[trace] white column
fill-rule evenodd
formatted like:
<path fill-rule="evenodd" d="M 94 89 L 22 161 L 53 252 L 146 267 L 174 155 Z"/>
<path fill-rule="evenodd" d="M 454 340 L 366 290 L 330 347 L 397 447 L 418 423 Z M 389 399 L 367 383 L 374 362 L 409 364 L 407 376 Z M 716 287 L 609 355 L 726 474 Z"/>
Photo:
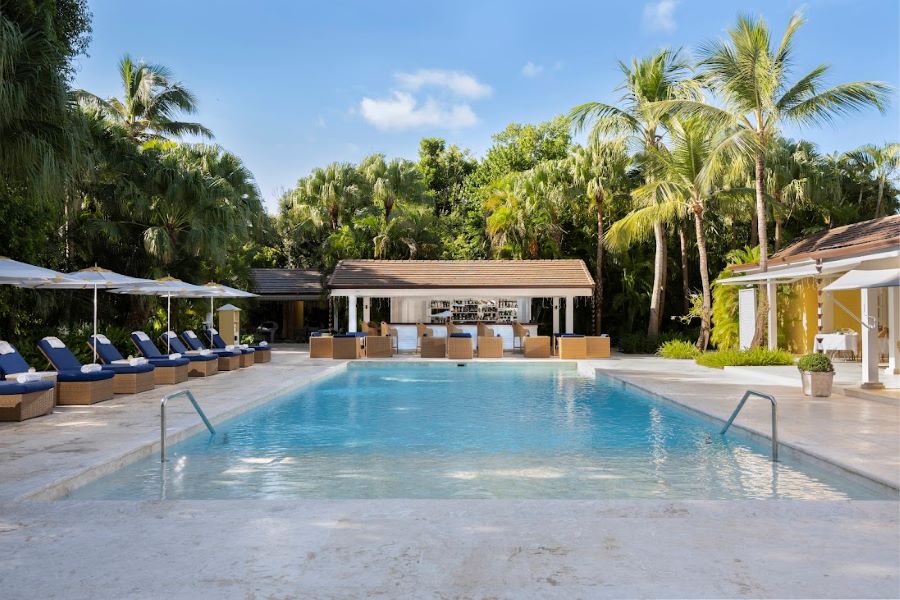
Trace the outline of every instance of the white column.
<path fill-rule="evenodd" d="M 552 333 L 554 334 L 559 333 L 560 329 L 560 322 L 559 307 L 561 299 L 558 297 L 551 298 L 552 308 Z"/>
<path fill-rule="evenodd" d="M 574 297 L 570 296 L 566 297 L 565 314 L 565 332 L 570 334 L 574 332 Z"/>
<path fill-rule="evenodd" d="M 370 309 L 371 297 L 363 297 L 363 321 L 367 323 L 371 320 L 370 315 Z"/>
<path fill-rule="evenodd" d="M 347 331 L 352 333 L 357 331 L 357 298 L 354 294 L 348 297 L 348 326 Z"/>
<path fill-rule="evenodd" d="M 900 374 L 900 366 L 897 359 L 897 344 L 900 339 L 900 332 L 897 331 L 900 326 L 900 287 L 890 287 L 888 290 L 888 335 L 889 357 L 889 373 Z"/>
<path fill-rule="evenodd" d="M 868 389 L 879 389 L 884 387 L 879 381 L 878 365 L 880 354 L 877 331 L 877 289 L 861 289 L 861 318 L 862 324 L 861 328 L 862 342 L 862 374 L 861 387 Z"/>
<path fill-rule="evenodd" d="M 776 349 L 778 341 L 777 334 L 777 284 L 772 280 L 768 280 L 766 286 L 768 305 L 768 349 Z"/>

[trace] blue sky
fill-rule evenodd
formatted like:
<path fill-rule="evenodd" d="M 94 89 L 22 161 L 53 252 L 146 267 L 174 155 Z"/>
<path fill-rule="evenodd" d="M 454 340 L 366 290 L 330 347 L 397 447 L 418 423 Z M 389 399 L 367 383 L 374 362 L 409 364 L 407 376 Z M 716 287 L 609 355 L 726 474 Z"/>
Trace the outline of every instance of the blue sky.
<path fill-rule="evenodd" d="M 730 1 L 666 0 L 623 2 L 424 2 L 341 2 L 156 0 L 152 3 L 92 0 L 93 37 L 88 56 L 79 59 L 75 85 L 103 96 L 118 95 L 116 62 L 125 51 L 135 58 L 165 64 L 198 95 L 200 109 L 195 118 L 214 130 L 216 142 L 241 156 L 254 173 L 270 210 L 275 208 L 278 196 L 313 168 L 335 161 L 356 161 L 374 151 L 415 159 L 420 137 L 440 136 L 481 156 L 491 143 L 491 135 L 512 122 L 539 122 L 568 111 L 574 105 L 588 100 L 615 101 L 619 75 L 615 61 L 648 54 L 663 45 L 693 51 L 699 43 L 722 35 L 741 11 L 765 16 L 779 36 L 792 11 L 802 9 L 808 21 L 796 38 L 796 72 L 805 72 L 821 62 L 831 63 L 831 82 L 870 79 L 886 81 L 897 89 L 900 70 L 900 4 L 895 0 Z M 785 133 L 814 140 L 825 152 L 900 138 L 897 91 L 886 116 L 873 111 L 838 121 L 834 127 Z"/>

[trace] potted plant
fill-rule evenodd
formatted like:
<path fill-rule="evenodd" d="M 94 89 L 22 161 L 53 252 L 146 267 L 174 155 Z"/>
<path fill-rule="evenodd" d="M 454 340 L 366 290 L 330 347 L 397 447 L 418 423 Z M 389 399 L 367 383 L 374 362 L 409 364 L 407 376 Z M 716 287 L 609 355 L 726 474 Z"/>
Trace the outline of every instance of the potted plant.
<path fill-rule="evenodd" d="M 811 353 L 803 356 L 799 359 L 797 365 L 801 375 L 803 393 L 808 396 L 821 397 L 827 397 L 831 395 L 834 375 L 833 365 L 829 358 L 823 353 Z"/>

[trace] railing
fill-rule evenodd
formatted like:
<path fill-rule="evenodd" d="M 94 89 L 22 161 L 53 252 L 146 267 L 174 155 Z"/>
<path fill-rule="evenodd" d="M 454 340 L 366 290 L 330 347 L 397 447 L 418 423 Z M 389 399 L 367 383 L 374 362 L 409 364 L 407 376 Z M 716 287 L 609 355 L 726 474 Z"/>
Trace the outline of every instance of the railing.
<path fill-rule="evenodd" d="M 166 455 L 166 408 L 167 402 L 171 399 L 181 395 L 186 395 L 211 434 L 215 434 L 215 430 L 198 403 L 190 390 L 182 390 L 167 395 L 162 398 L 160 406 L 160 423 L 161 427 L 160 434 L 160 461 L 164 463 L 167 460 Z"/>
<path fill-rule="evenodd" d="M 754 396 L 769 400 L 771 404 L 772 436 L 771 434 L 772 446 L 772 462 L 778 462 L 778 456 L 777 414 L 777 402 L 773 395 L 763 393 L 752 390 L 747 390 L 719 434 L 724 435 L 730 427 L 748 399 L 752 396 Z"/>

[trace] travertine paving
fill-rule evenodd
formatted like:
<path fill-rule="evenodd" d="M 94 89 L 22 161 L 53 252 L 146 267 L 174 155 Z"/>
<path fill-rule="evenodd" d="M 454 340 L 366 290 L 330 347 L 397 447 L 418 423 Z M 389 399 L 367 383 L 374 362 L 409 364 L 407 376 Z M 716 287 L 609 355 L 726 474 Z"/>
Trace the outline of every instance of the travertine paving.
<path fill-rule="evenodd" d="M 0 598 L 8 598 L 389 598 L 816 597 L 897 597 L 900 593 L 900 527 L 897 501 L 522 501 L 442 500 L 83 502 L 45 500 L 138 456 L 157 451 L 159 398 L 174 386 L 89 407 L 65 408 L 48 418 L 0 426 Z M 805 399 L 789 387 L 756 385 L 780 397 L 782 442 L 890 483 L 897 479 L 899 421 L 896 407 L 857 398 Z M 617 377 L 716 417 L 726 417 L 749 382 L 690 364 L 646 357 L 618 357 L 609 361 L 585 361 L 581 370 L 605 369 Z M 303 350 L 280 350 L 270 364 L 188 383 L 215 423 L 343 365 L 338 360 L 311 361 Z M 176 401 L 169 411 L 170 437 L 178 439 L 203 427 L 187 403 Z M 749 406 L 738 424 L 764 436 L 769 431 L 768 405 Z"/>

